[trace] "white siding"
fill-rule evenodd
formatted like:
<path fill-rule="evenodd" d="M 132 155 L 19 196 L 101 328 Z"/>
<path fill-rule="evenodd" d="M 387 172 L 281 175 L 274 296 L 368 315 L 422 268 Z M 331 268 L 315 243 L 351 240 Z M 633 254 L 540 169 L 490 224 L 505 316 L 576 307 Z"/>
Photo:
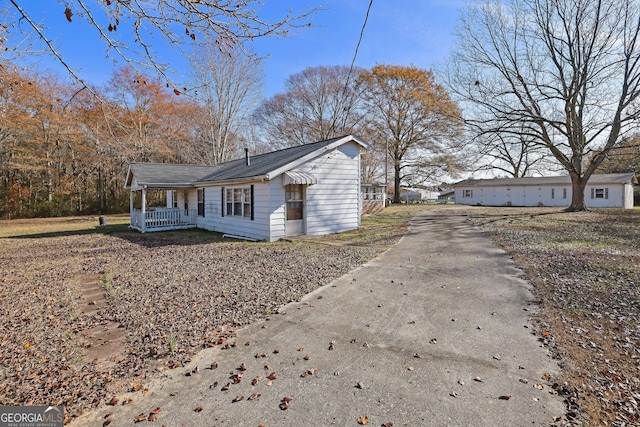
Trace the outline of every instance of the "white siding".
<path fill-rule="evenodd" d="M 339 232 L 358 228 L 360 224 L 360 176 L 359 172 L 360 148 L 354 143 L 348 143 L 325 155 L 296 169 L 311 173 L 318 178 L 320 183 L 307 187 L 306 202 L 306 234 L 316 235 Z"/>
<path fill-rule="evenodd" d="M 283 185 L 282 175 L 277 177 L 270 181 L 269 190 L 269 208 L 270 234 L 269 241 L 275 241 L 285 237 L 285 193 Z"/>
<path fill-rule="evenodd" d="M 229 216 L 229 215 L 222 216 L 222 186 L 211 186 L 205 188 L 205 218 L 198 217 L 197 227 L 212 231 L 260 240 L 270 240 L 268 215 L 269 207 L 269 183 L 254 183 L 254 204 L 253 221 L 248 217 Z M 225 190 L 235 188 L 250 187 L 250 183 L 241 185 L 234 185 L 224 186 Z"/>
<path fill-rule="evenodd" d="M 503 206 L 530 206 L 567 207 L 571 204 L 572 192 L 571 185 L 558 185 L 504 186 L 485 186 L 455 187 L 455 203 L 467 205 Z M 585 189 L 585 203 L 588 208 L 633 208 L 633 186 L 613 183 L 610 184 L 587 185 Z M 606 190 L 606 198 L 591 198 L 591 188 Z M 473 193 L 470 197 L 464 197 L 469 190 Z"/>

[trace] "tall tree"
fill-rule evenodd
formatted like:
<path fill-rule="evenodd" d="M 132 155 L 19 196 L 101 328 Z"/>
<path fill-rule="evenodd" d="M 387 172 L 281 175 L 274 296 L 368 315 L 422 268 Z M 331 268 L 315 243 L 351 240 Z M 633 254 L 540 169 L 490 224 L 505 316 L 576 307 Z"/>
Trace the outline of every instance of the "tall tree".
<path fill-rule="evenodd" d="M 640 7 L 637 0 L 493 0 L 471 7 L 461 20 L 457 42 L 449 72 L 449 89 L 471 106 L 467 119 L 480 133 L 521 134 L 550 153 L 572 179 L 572 200 L 568 211 L 585 210 L 584 189 L 590 177 L 608 155 L 622 140 L 622 136 L 632 130 L 640 116 L 638 97 L 640 93 Z"/>
<path fill-rule="evenodd" d="M 460 121 L 460 111 L 441 85 L 436 84 L 433 74 L 429 71 L 410 66 L 377 65 L 370 71 L 364 72 L 360 78 L 367 107 L 367 124 L 378 137 L 376 141 L 384 146 L 393 165 L 394 181 L 394 203 L 400 203 L 400 183 L 418 184 L 445 171 L 452 172 L 457 166 L 455 157 L 449 150 L 458 134 Z"/>
<path fill-rule="evenodd" d="M 481 133 L 474 138 L 469 151 L 471 155 L 468 161 L 468 168 L 474 171 L 497 171 L 510 177 L 517 178 L 529 176 L 535 173 L 540 173 L 545 159 L 542 152 L 542 148 L 528 135 L 524 132 L 515 131 L 511 133 L 502 132 L 498 133 Z"/>
<path fill-rule="evenodd" d="M 41 48 L 50 52 L 68 71 L 76 79 L 84 83 L 75 65 L 58 50 L 46 27 L 47 19 L 67 20 L 71 26 L 78 21 L 85 23 L 94 36 L 103 42 L 108 56 L 122 61 L 139 72 L 148 72 L 152 69 L 169 81 L 170 65 L 167 58 L 162 58 L 159 53 L 161 46 L 168 47 L 189 59 L 202 43 L 213 37 L 219 45 L 241 49 L 244 43 L 261 37 L 274 36 L 286 36 L 291 30 L 310 26 L 309 20 L 315 8 L 294 15 L 291 9 L 284 9 L 280 18 L 266 20 L 261 12 L 262 0 L 159 0 L 154 2 L 105 0 L 101 1 L 73 0 L 57 0 L 61 7 L 59 16 L 46 16 L 44 22 L 40 22 L 39 17 L 30 12 L 24 1 L 9 0 L 9 12 L 15 12 L 15 20 L 25 24 L 12 26 L 10 22 L 1 29 L 10 31 L 7 36 L 0 35 L 0 43 L 5 46 L 7 52 L 21 48 L 24 40 L 32 30 L 41 42 Z"/>
<path fill-rule="evenodd" d="M 320 66 L 307 68 L 301 72 L 289 76 L 285 82 L 285 91 L 265 101 L 256 112 L 257 125 L 263 130 L 269 140 L 278 148 L 301 144 L 357 132 L 362 125 L 363 113 L 361 108 L 362 92 L 357 82 L 358 76 L 365 70 L 343 66 Z"/>
<path fill-rule="evenodd" d="M 201 51 L 200 59 L 194 62 L 194 96 L 200 107 L 196 135 L 208 148 L 205 163 L 216 164 L 233 158 L 240 153 L 241 136 L 246 133 L 249 122 L 250 115 L 261 99 L 262 75 L 259 60 L 238 51 L 218 49 L 211 47 Z"/>

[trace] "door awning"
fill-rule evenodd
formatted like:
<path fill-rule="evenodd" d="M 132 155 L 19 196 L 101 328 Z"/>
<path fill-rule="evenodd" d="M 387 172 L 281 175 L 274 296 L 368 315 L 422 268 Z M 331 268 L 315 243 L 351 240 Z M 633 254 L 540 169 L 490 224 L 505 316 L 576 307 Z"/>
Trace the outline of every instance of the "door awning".
<path fill-rule="evenodd" d="M 295 184 L 302 185 L 311 185 L 316 184 L 319 182 L 316 176 L 310 173 L 292 170 L 284 172 L 283 185 Z"/>

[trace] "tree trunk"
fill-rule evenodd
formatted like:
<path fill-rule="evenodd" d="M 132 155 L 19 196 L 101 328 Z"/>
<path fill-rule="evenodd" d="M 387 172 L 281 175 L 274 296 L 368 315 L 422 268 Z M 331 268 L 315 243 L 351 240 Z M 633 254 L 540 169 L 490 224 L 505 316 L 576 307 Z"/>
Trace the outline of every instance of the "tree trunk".
<path fill-rule="evenodd" d="M 571 205 L 565 210 L 568 212 L 573 212 L 586 211 L 585 196 L 584 191 L 589 177 L 581 177 L 575 174 L 571 174 L 572 186 L 572 198 Z"/>
<path fill-rule="evenodd" d="M 400 174 L 401 170 L 400 165 L 397 161 L 394 166 L 394 194 L 393 203 L 401 203 L 400 194 L 400 185 L 401 181 Z"/>

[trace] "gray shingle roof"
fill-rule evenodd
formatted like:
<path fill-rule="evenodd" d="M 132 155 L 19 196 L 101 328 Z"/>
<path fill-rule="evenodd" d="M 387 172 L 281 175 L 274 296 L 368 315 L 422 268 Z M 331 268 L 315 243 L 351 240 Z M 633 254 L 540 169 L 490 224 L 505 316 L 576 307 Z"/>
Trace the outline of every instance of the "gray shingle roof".
<path fill-rule="evenodd" d="M 172 188 L 185 188 L 192 187 L 193 182 L 204 176 L 212 173 L 216 166 L 189 165 L 181 164 L 157 163 L 134 163 L 130 164 L 125 187 L 129 187 L 134 176 L 139 185 L 154 188 L 161 188 L 165 187 Z"/>
<path fill-rule="evenodd" d="M 212 166 L 192 165 L 185 164 L 131 163 L 124 187 L 129 187 L 134 176 L 139 185 L 145 185 L 152 188 L 186 188 L 198 184 L 258 178 L 280 169 L 316 152 L 321 155 L 322 149 L 347 137 L 359 144 L 366 146 L 363 142 L 352 136 L 343 136 L 257 155 L 250 157 L 250 165 L 246 165 L 246 159 L 242 158 Z"/>
<path fill-rule="evenodd" d="M 502 186 L 535 185 L 567 185 L 571 184 L 571 178 L 568 176 L 540 177 L 508 178 L 490 179 L 469 179 L 458 182 L 454 186 L 461 187 Z M 588 182 L 590 184 L 614 184 L 637 183 L 637 179 L 632 171 L 631 173 L 599 174 L 595 174 L 591 176 Z"/>

